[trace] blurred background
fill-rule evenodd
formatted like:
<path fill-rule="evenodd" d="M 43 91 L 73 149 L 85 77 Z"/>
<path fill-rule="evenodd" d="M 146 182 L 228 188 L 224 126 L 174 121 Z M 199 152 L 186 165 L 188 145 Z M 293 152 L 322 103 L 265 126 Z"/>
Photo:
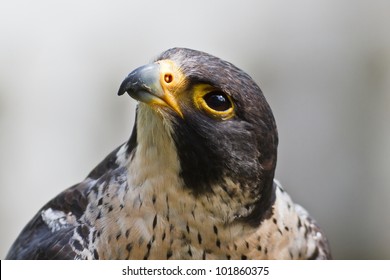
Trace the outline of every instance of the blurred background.
<path fill-rule="evenodd" d="M 2 0 L 0 4 L 0 219 L 1 226 L 0 258 L 4 258 L 13 241 L 24 226 L 43 204 L 66 188 L 82 180 L 92 168 L 110 152 L 129 137 L 133 124 L 135 102 L 127 96 L 116 97 L 117 90 L 124 77 L 135 68 L 148 62 L 165 49 L 176 46 L 192 48 L 208 52 L 231 62 L 248 73 L 258 82 L 272 108 L 278 125 L 280 139 L 277 176 L 296 202 L 305 206 L 328 234 L 335 259 L 390 259 L 390 30 L 390 1 L 342 1 L 338 0 L 306 1 L 187 1 L 43 1 Z"/>

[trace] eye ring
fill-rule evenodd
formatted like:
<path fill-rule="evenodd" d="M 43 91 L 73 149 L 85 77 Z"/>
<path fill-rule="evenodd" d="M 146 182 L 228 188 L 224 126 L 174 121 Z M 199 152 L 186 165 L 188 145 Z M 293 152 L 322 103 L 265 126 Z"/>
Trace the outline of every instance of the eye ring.
<path fill-rule="evenodd" d="M 194 86 L 191 90 L 195 107 L 207 116 L 217 120 L 224 121 L 235 117 L 236 113 L 236 108 L 234 100 L 229 94 L 214 86 L 207 84 L 199 83 Z"/>
<path fill-rule="evenodd" d="M 231 101 L 227 95 L 221 91 L 211 91 L 203 96 L 203 99 L 207 106 L 211 109 L 218 112 L 225 112 L 232 108 L 233 106 L 232 102 Z"/>

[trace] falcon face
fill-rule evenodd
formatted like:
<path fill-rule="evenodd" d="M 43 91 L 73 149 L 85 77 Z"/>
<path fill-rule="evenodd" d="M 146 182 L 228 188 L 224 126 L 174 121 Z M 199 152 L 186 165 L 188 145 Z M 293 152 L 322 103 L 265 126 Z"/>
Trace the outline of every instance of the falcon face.
<path fill-rule="evenodd" d="M 266 205 L 260 202 L 263 193 L 269 201 L 273 182 L 274 169 L 276 164 L 277 130 L 272 113 L 260 89 L 249 76 L 231 64 L 204 53 L 185 49 L 173 49 L 162 54 L 154 63 L 138 68 L 125 79 L 119 90 L 120 95 L 127 91 L 130 96 L 142 102 L 139 107 L 138 114 L 138 132 L 153 129 L 151 125 L 156 119 L 164 127 L 159 129 L 160 134 L 166 134 L 167 139 L 161 140 L 174 143 L 174 154 L 178 155 L 179 175 L 184 182 L 183 186 L 196 196 L 211 194 L 216 186 L 224 188 L 232 197 L 227 207 L 233 207 L 237 212 L 231 217 L 224 217 L 229 220 L 241 218 L 258 225 L 269 206 L 271 201 Z M 148 137 L 137 137 L 139 143 Z"/>
<path fill-rule="evenodd" d="M 120 87 L 118 94 L 128 93 L 131 97 L 139 101 L 134 129 L 129 141 L 115 150 L 89 174 L 83 182 L 63 192 L 47 204 L 41 210 L 25 228 L 10 250 L 8 258 L 141 259 L 255 259 L 330 258 L 328 242 L 318 227 L 303 208 L 294 204 L 274 177 L 278 141 L 276 125 L 271 110 L 260 89 L 248 75 L 228 62 L 202 52 L 187 49 L 175 48 L 162 53 L 153 63 L 138 68 L 129 74 Z"/>

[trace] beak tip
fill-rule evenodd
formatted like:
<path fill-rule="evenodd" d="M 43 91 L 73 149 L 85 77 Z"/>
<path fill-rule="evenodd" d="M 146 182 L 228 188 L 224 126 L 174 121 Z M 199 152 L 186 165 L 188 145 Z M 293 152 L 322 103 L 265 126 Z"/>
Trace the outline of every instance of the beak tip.
<path fill-rule="evenodd" d="M 120 96 L 127 92 L 128 88 L 127 87 L 128 82 L 127 84 L 127 79 L 125 79 L 120 86 L 120 88 L 118 90 L 117 95 Z"/>

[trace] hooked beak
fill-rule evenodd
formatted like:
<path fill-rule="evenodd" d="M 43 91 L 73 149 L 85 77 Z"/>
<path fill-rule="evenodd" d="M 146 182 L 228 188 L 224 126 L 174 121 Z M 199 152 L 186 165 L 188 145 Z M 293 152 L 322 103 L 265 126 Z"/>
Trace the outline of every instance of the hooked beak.
<path fill-rule="evenodd" d="M 158 62 L 142 66 L 136 69 L 127 76 L 120 86 L 118 93 L 118 95 L 122 95 L 126 92 L 133 98 L 150 106 L 159 108 L 162 107 L 167 107 L 176 112 L 179 116 L 183 118 L 183 115 L 178 104 L 176 97 L 173 93 L 173 85 L 177 83 L 178 73 L 173 69 L 171 61 L 160 61 Z"/>

